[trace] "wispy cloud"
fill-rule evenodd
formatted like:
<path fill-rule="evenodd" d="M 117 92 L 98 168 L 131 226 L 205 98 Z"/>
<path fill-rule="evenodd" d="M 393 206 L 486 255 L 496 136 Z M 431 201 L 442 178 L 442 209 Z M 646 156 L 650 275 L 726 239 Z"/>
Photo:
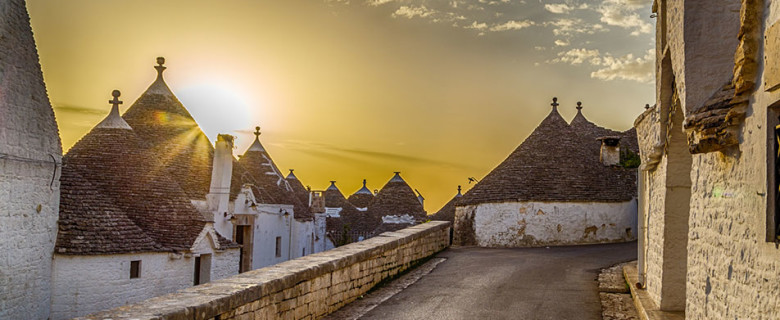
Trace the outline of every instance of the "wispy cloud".
<path fill-rule="evenodd" d="M 70 105 L 62 104 L 54 104 L 53 107 L 55 110 L 63 112 L 74 113 L 89 115 L 107 115 L 110 109 L 107 108 L 103 110 L 95 109 L 87 107 Z"/>
<path fill-rule="evenodd" d="M 524 20 L 520 21 L 511 20 L 501 24 L 494 25 L 489 29 L 492 31 L 503 31 L 518 30 L 526 28 L 536 24 L 532 21 L 528 20 Z"/>
<path fill-rule="evenodd" d="M 609 53 L 603 54 L 598 49 L 590 49 L 578 48 L 558 53 L 558 57 L 547 61 L 547 63 L 565 63 L 573 65 L 580 65 L 584 64 L 598 68 L 590 73 L 591 78 L 608 81 L 615 80 L 626 80 L 635 81 L 643 83 L 650 83 L 654 80 L 653 72 L 653 68 L 655 60 L 655 55 L 653 50 L 648 50 L 644 56 L 640 57 L 636 57 L 632 54 L 616 57 Z"/>
<path fill-rule="evenodd" d="M 423 164 L 444 167 L 467 169 L 472 170 L 472 168 L 463 164 L 429 158 L 419 157 L 389 152 L 355 148 L 348 148 L 321 143 L 296 140 L 290 140 L 271 145 L 287 148 L 294 149 L 300 152 L 307 153 L 325 159 L 337 161 L 344 161 L 364 163 L 369 162 L 393 162 L 418 165 Z"/>
<path fill-rule="evenodd" d="M 556 4 L 544 4 L 544 9 L 552 13 L 561 14 L 567 13 L 573 10 L 578 9 L 588 9 L 589 5 L 585 3 L 581 4 L 577 6 L 571 5 L 564 3 L 560 3 Z"/>
<path fill-rule="evenodd" d="M 417 17 L 424 18 L 430 16 L 438 12 L 435 10 L 429 9 L 425 5 L 421 6 L 402 6 L 393 13 L 393 17 L 401 17 L 411 19 Z"/>
<path fill-rule="evenodd" d="M 601 15 L 600 21 L 608 25 L 620 27 L 631 30 L 631 35 L 637 36 L 640 34 L 650 34 L 653 30 L 652 25 L 641 18 L 638 11 L 646 6 L 645 1 L 633 0 L 605 0 L 597 10 Z"/>
<path fill-rule="evenodd" d="M 604 80 L 617 80 L 615 79 L 630 80 L 645 83 L 651 83 L 654 79 L 653 72 L 655 60 L 655 53 L 651 49 L 642 57 L 635 57 L 632 53 L 621 57 L 617 57 L 607 56 L 603 58 L 601 64 L 602 68 L 591 73 L 592 78 Z"/>

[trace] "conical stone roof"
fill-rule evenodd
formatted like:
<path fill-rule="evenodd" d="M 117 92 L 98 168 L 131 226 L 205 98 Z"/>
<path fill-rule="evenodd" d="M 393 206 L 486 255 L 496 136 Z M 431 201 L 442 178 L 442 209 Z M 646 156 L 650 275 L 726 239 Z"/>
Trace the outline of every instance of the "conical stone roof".
<path fill-rule="evenodd" d="M 369 214 L 380 217 L 390 215 L 394 215 L 401 216 L 407 214 L 420 219 L 425 218 L 425 210 L 412 189 L 401 176 L 397 171 L 394 176 L 388 182 L 369 203 L 368 210 Z"/>
<path fill-rule="evenodd" d="M 296 219 L 311 219 L 312 216 L 308 207 L 296 194 L 294 188 L 283 175 L 259 140 L 260 132 L 260 128 L 256 127 L 255 138 L 254 142 L 240 158 L 238 163 L 251 175 L 253 179 L 255 197 L 262 203 L 269 204 L 283 204 L 294 205 L 294 215 Z"/>
<path fill-rule="evenodd" d="M 574 201 L 617 202 L 628 201 L 636 196 L 636 169 L 629 169 L 618 166 L 604 166 L 599 159 L 601 143 L 596 138 L 600 136 L 618 135 L 624 138 L 621 144 L 630 148 L 636 144 L 635 130 L 622 133 L 600 127 L 587 120 L 580 111 L 569 126 L 554 107 L 550 113 L 529 136 L 509 156 L 478 183 L 459 201 L 457 205 L 468 205 L 490 202 L 538 201 Z"/>
<path fill-rule="evenodd" d="M 183 189 L 165 171 L 156 170 L 162 167 L 159 159 L 142 146 L 141 140 L 131 128 L 95 127 L 71 148 L 63 159 L 62 194 L 60 229 L 57 242 L 58 250 L 63 253 L 90 254 L 120 253 L 150 251 L 188 250 L 202 231 L 207 222 L 188 199 Z M 224 239 L 218 239 L 223 243 L 229 243 Z"/>
<path fill-rule="evenodd" d="M 144 147 L 149 149 L 152 154 L 159 159 L 162 166 L 161 170 L 166 170 L 170 175 L 182 188 L 190 199 L 204 199 L 209 190 L 212 168 L 214 149 L 210 142 L 191 115 L 170 89 L 163 79 L 164 63 L 164 58 L 157 58 L 158 65 L 154 67 L 158 72 L 157 78 L 149 87 L 132 105 L 125 113 L 123 117 L 136 133 Z"/>
<path fill-rule="evenodd" d="M 309 202 L 309 191 L 305 188 L 303 184 L 297 177 L 293 172 L 295 170 L 291 169 L 288 171 L 290 171 L 286 178 L 285 178 L 292 188 L 296 196 L 302 203 L 308 206 Z"/>
<path fill-rule="evenodd" d="M 357 191 L 353 194 L 349 196 L 348 201 L 358 208 L 367 208 L 370 202 L 374 197 L 373 193 L 367 188 L 366 184 L 366 180 L 364 178 L 362 188 Z"/>

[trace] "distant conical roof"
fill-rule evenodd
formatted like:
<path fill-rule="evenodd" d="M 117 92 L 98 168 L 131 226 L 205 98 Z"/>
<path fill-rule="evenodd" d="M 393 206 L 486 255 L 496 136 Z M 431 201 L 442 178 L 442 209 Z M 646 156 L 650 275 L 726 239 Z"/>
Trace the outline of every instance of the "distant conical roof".
<path fill-rule="evenodd" d="M 335 185 L 335 181 L 330 181 L 330 186 L 325 190 L 324 194 L 325 206 L 328 207 L 341 207 L 346 205 L 347 201 L 340 189 Z"/>
<path fill-rule="evenodd" d="M 288 176 L 285 178 L 292 188 L 295 194 L 299 199 L 302 203 L 308 206 L 309 202 L 309 192 L 304 186 L 302 182 L 297 177 L 293 172 L 294 170 L 290 168 Z"/>
<path fill-rule="evenodd" d="M 635 141 L 636 137 L 599 127 L 589 121 L 579 111 L 570 125 L 561 117 L 555 107 L 551 112 L 527 138 L 500 164 L 479 182 L 459 201 L 458 206 L 488 202 L 529 201 L 602 201 L 606 202 L 629 201 L 636 195 L 636 169 L 628 169 L 617 166 L 605 166 L 599 161 L 600 143 L 596 137 L 614 133 Z"/>
<path fill-rule="evenodd" d="M 400 172 L 395 172 L 395 174 L 370 202 L 368 208 L 369 213 L 380 217 L 390 215 L 403 215 L 407 214 L 415 217 L 422 218 L 425 216 L 425 210 L 412 189 L 400 175 Z"/>
<path fill-rule="evenodd" d="M 310 219 L 311 215 L 308 206 L 297 196 L 293 187 L 290 183 L 283 175 L 259 140 L 260 132 L 260 128 L 256 127 L 254 142 L 240 158 L 238 162 L 254 179 L 255 190 L 254 188 L 255 197 L 262 203 L 269 204 L 287 204 L 294 205 L 295 219 Z"/>
<path fill-rule="evenodd" d="M 374 197 L 373 193 L 368 189 L 366 185 L 367 182 L 364 178 L 362 188 L 357 191 L 353 194 L 349 196 L 348 201 L 358 208 L 367 208 L 369 203 Z"/>

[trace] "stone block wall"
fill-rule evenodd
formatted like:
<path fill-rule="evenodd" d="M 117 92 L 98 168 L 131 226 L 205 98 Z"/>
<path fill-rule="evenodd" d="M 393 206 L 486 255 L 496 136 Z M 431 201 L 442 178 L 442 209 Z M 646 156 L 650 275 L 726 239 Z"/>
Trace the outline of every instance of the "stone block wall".
<path fill-rule="evenodd" d="M 49 315 L 49 301 L 51 297 L 51 260 L 56 237 L 59 202 L 59 173 L 62 154 L 57 125 L 46 91 L 26 7 L 23 0 L 0 1 L 0 240 L 0 319 L 47 319 Z"/>
<path fill-rule="evenodd" d="M 356 299 L 383 281 L 393 277 L 449 246 L 450 222 L 432 221 L 394 232 L 387 232 L 373 238 L 327 251 L 310 255 L 183 290 L 176 293 L 147 300 L 140 303 L 94 314 L 81 319 L 217 319 L 224 320 L 241 319 L 317 319 L 335 311 Z"/>

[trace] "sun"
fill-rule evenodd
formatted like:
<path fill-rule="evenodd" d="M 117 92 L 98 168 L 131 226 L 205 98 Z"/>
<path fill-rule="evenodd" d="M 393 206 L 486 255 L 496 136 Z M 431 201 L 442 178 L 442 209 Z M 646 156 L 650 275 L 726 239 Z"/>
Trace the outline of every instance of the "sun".
<path fill-rule="evenodd" d="M 253 129 L 256 110 L 258 103 L 250 103 L 247 95 L 233 88 L 226 83 L 215 83 L 195 83 L 178 89 L 177 96 L 187 108 L 204 132 L 212 142 L 216 139 L 217 135 L 225 133 L 234 134 L 239 131 Z"/>

